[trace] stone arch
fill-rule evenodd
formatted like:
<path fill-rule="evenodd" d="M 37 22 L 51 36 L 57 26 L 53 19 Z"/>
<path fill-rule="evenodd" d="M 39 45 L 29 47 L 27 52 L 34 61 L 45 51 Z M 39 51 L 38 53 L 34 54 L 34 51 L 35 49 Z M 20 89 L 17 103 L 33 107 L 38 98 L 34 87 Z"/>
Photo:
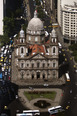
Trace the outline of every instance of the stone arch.
<path fill-rule="evenodd" d="M 26 70 L 26 76 L 25 74 L 26 78 L 27 79 L 31 79 L 31 74 L 30 70 Z"/>
<path fill-rule="evenodd" d="M 22 70 L 20 72 L 20 78 L 23 79 L 25 78 L 25 72 L 26 71 Z"/>
<path fill-rule="evenodd" d="M 51 67 L 51 61 L 49 59 L 47 63 L 48 67 Z"/>
<path fill-rule="evenodd" d="M 22 68 L 25 68 L 25 61 L 23 60 L 20 61 L 20 66 L 18 67 Z M 23 67 L 22 65 L 23 63 Z"/>
<path fill-rule="evenodd" d="M 56 46 L 53 46 L 52 49 L 52 55 L 56 55 Z"/>
<path fill-rule="evenodd" d="M 51 76 L 52 74 L 50 70 L 48 70 L 47 75 L 48 75 L 48 79 L 51 79 Z"/>
<path fill-rule="evenodd" d="M 40 79 L 41 77 L 41 72 L 42 71 L 38 70 L 36 72 L 36 79 Z"/>
<path fill-rule="evenodd" d="M 56 70 L 53 70 L 52 73 L 53 78 L 56 78 Z"/>
<path fill-rule="evenodd" d="M 47 79 L 47 71 L 43 70 L 41 73 L 42 80 L 43 79 Z"/>
<path fill-rule="evenodd" d="M 42 65 L 43 69 L 45 67 L 47 67 L 47 61 L 46 60 L 42 60 Z"/>
<path fill-rule="evenodd" d="M 27 60 L 25 64 L 25 67 L 31 67 L 31 63 L 30 60 Z"/>
<path fill-rule="evenodd" d="M 36 79 L 36 72 L 33 70 L 31 73 L 31 77 L 32 79 Z"/>
<path fill-rule="evenodd" d="M 52 67 L 55 68 L 56 66 L 56 60 L 52 60 Z"/>
<path fill-rule="evenodd" d="M 31 62 L 31 66 L 32 68 L 36 67 L 36 63 L 33 59 Z"/>
<path fill-rule="evenodd" d="M 41 66 L 41 61 L 39 60 L 36 61 L 37 68 L 40 68 Z"/>

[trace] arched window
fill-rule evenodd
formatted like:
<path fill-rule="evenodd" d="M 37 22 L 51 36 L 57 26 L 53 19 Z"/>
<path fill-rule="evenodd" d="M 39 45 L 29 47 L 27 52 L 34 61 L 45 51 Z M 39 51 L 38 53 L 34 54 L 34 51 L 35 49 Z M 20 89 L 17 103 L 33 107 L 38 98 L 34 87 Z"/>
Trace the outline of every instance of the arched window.
<path fill-rule="evenodd" d="M 34 68 L 34 64 L 32 62 L 32 68 Z"/>
<path fill-rule="evenodd" d="M 24 51 L 22 47 L 21 49 L 21 53 L 25 52 Z"/>
<path fill-rule="evenodd" d="M 24 66 L 23 62 L 22 64 L 21 62 L 21 68 L 25 67 Z"/>
<path fill-rule="evenodd" d="M 40 65 L 38 61 L 37 66 L 39 69 L 39 65 Z"/>
<path fill-rule="evenodd" d="M 54 61 L 53 63 L 53 67 L 56 67 L 56 63 Z"/>
<path fill-rule="evenodd" d="M 22 38 L 21 43 L 24 43 L 23 39 Z"/>
<path fill-rule="evenodd" d="M 45 63 L 43 63 L 43 69 L 45 67 Z"/>
<path fill-rule="evenodd" d="M 54 46 L 53 48 L 53 52 L 54 54 L 56 50 Z"/>
<path fill-rule="evenodd" d="M 56 76 L 56 71 L 54 69 L 53 74 L 53 78 L 57 77 Z"/>

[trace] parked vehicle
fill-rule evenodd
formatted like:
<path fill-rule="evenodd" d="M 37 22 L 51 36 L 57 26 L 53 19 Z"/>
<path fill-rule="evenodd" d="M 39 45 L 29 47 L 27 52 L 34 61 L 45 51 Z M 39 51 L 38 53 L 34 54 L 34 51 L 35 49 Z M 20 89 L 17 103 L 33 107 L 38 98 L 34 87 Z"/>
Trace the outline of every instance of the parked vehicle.
<path fill-rule="evenodd" d="M 48 112 L 51 114 L 49 115 L 55 114 L 59 112 L 61 112 L 65 111 L 62 106 L 58 106 L 50 108 L 49 107 Z"/>

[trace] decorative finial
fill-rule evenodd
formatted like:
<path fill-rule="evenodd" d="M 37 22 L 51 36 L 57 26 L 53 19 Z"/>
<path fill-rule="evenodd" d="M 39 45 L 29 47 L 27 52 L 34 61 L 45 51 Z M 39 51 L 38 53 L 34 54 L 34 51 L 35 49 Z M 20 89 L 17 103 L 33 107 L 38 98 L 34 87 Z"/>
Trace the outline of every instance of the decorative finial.
<path fill-rule="evenodd" d="M 37 18 L 37 10 L 35 10 L 34 14 L 34 18 Z"/>

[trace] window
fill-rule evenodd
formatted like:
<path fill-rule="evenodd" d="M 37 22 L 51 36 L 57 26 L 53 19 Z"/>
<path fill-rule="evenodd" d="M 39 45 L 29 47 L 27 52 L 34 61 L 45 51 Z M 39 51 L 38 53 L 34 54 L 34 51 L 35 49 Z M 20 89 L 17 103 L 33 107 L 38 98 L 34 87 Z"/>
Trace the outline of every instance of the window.
<path fill-rule="evenodd" d="M 23 53 L 23 48 L 21 48 L 21 53 Z"/>
<path fill-rule="evenodd" d="M 53 77 L 57 76 L 56 75 L 55 69 L 53 72 Z"/>
<path fill-rule="evenodd" d="M 38 61 L 37 66 L 39 69 L 39 63 Z"/>
<path fill-rule="evenodd" d="M 54 61 L 53 63 L 53 67 L 56 67 L 56 63 Z"/>
<path fill-rule="evenodd" d="M 26 65 L 29 66 L 29 64 Z"/>
<path fill-rule="evenodd" d="M 34 66 L 34 64 L 32 64 L 32 69 Z"/>
<path fill-rule="evenodd" d="M 53 48 L 53 53 L 55 53 L 55 49 L 56 50 L 54 46 Z"/>
<path fill-rule="evenodd" d="M 22 38 L 21 43 L 24 43 L 23 39 Z"/>
<path fill-rule="evenodd" d="M 21 64 L 21 68 L 23 68 L 24 64 L 22 62 Z"/>
<path fill-rule="evenodd" d="M 35 37 L 35 41 L 38 41 L 38 39 L 39 38 Z"/>
<path fill-rule="evenodd" d="M 45 63 L 43 63 L 43 69 L 45 67 Z"/>

